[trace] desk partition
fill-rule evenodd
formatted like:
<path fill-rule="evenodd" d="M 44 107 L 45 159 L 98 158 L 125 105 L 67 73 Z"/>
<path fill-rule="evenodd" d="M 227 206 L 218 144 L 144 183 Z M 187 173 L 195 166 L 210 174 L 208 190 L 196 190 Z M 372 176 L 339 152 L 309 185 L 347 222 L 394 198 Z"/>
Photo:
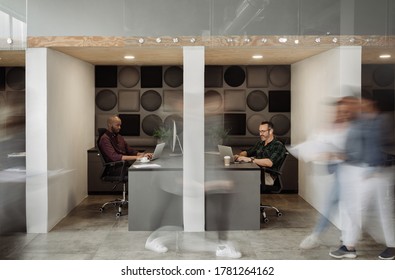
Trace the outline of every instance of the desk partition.
<path fill-rule="evenodd" d="M 183 226 L 183 195 L 194 195 L 193 189 L 204 187 L 198 185 L 188 188 L 190 193 L 183 193 L 183 167 L 182 157 L 172 157 L 165 154 L 161 158 L 146 164 L 135 162 L 129 169 L 129 231 L 152 231 L 164 226 Z M 224 167 L 223 161 L 218 154 L 205 154 L 205 230 L 260 230 L 260 214 L 259 210 L 260 202 L 260 168 L 252 163 L 233 164 Z"/>

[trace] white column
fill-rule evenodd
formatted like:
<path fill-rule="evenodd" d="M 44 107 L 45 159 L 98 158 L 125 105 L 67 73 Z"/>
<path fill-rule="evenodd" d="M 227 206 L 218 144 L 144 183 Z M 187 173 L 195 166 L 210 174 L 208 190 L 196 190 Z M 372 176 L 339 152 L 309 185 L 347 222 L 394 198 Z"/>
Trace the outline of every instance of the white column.
<path fill-rule="evenodd" d="M 32 49 L 27 49 L 26 54 L 26 149 L 26 220 L 28 233 L 46 233 L 48 230 L 48 181 L 47 168 L 48 162 L 47 139 L 47 49 L 43 48 L 36 48 Z"/>
<path fill-rule="evenodd" d="M 184 230 L 188 232 L 197 232 L 204 231 L 205 227 L 204 220 L 205 222 L 204 203 L 205 199 L 204 194 L 204 63 L 204 47 L 183 47 L 183 82 L 184 86 L 183 125 L 183 146 L 184 150 L 183 161 L 183 208 Z"/>

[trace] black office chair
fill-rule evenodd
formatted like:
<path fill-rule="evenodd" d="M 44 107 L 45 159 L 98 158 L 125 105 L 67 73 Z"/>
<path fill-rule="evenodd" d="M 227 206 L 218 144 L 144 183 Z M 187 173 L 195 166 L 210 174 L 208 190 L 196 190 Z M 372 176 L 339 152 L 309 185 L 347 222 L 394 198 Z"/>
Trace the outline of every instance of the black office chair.
<path fill-rule="evenodd" d="M 110 182 L 115 183 L 112 189 L 113 191 L 121 182 L 123 186 L 123 194 L 122 198 L 119 198 L 115 200 L 104 203 L 99 209 L 100 213 L 104 211 L 106 206 L 112 205 L 116 208 L 118 208 L 118 212 L 116 213 L 116 217 L 120 217 L 122 214 L 122 208 L 127 205 L 128 205 L 128 201 L 126 197 L 126 187 L 128 180 L 128 171 L 129 163 L 126 161 L 106 162 L 104 158 L 100 149 L 99 143 L 100 139 L 107 129 L 104 128 L 99 128 L 98 130 L 99 136 L 97 140 L 97 144 L 98 152 L 100 155 L 102 161 L 103 167 L 101 175 L 101 180 L 106 182 Z"/>
<path fill-rule="evenodd" d="M 288 152 L 286 152 L 284 157 L 280 165 L 280 167 L 278 171 L 268 168 L 262 167 L 261 170 L 261 183 L 260 187 L 261 191 L 260 192 L 261 194 L 276 193 L 280 193 L 282 189 L 283 186 L 282 181 L 282 173 L 284 165 L 284 161 L 285 162 L 288 155 Z M 276 207 L 272 205 L 262 204 L 260 204 L 260 211 L 262 215 L 264 224 L 270 221 L 267 217 L 266 211 L 267 209 L 271 209 L 275 210 L 277 217 L 281 217 L 282 216 L 282 212 Z M 276 177 L 274 181 L 273 185 L 266 185 L 265 182 L 265 174 L 267 171 Z"/>

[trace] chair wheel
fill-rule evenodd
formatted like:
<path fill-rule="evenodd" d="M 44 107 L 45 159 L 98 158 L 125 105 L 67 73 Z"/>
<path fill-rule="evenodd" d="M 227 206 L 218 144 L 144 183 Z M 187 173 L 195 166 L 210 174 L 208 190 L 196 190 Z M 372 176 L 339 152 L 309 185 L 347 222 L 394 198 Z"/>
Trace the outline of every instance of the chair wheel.
<path fill-rule="evenodd" d="M 269 221 L 269 219 L 268 218 L 264 218 L 263 221 L 264 223 L 268 223 Z"/>
<path fill-rule="evenodd" d="M 117 212 L 116 215 L 116 217 L 120 217 L 121 216 L 121 212 Z"/>
<path fill-rule="evenodd" d="M 278 217 L 281 217 L 283 215 L 281 214 L 283 213 L 279 212 L 277 214 Z"/>
<path fill-rule="evenodd" d="M 101 206 L 99 209 L 99 212 L 103 212 L 104 210 L 103 206 L 102 208 Z"/>

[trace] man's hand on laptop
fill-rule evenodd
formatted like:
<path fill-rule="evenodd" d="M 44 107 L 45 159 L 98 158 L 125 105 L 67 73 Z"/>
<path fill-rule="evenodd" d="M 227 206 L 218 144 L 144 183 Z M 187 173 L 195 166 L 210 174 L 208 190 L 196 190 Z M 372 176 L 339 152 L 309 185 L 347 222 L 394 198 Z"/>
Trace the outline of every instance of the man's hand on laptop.
<path fill-rule="evenodd" d="M 238 157 L 234 159 L 237 161 L 242 162 L 251 162 L 254 160 L 250 157 L 242 156 L 236 156 Z"/>

